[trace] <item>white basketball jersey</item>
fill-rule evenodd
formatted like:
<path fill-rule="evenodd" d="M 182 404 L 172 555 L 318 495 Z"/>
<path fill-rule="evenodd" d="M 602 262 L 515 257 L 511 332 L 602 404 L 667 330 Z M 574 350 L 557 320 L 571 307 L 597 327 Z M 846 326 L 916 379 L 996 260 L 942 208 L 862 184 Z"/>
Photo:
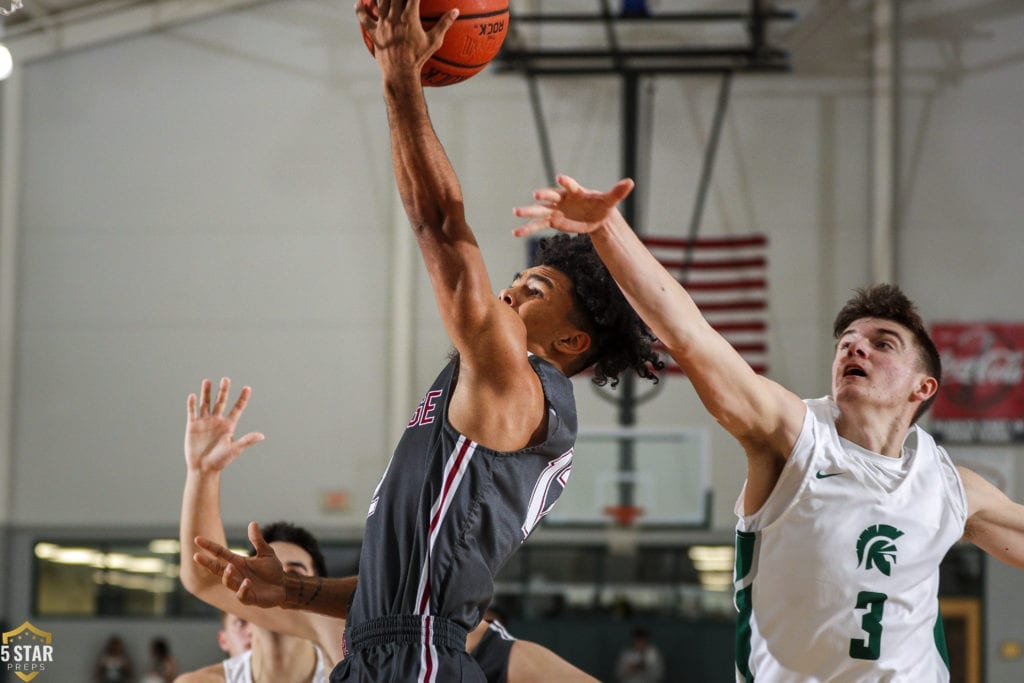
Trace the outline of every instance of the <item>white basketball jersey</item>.
<path fill-rule="evenodd" d="M 938 604 L 939 565 L 949 548 L 963 535 L 967 507 L 962 482 L 948 454 L 922 429 L 911 428 L 900 459 L 884 457 L 838 436 L 835 425 L 837 409 L 831 398 L 805 400 L 808 409 L 802 431 L 772 493 L 759 511 L 743 516 L 743 492 L 737 503 L 736 605 L 738 612 L 736 666 L 736 681 L 795 682 L 884 682 L 927 683 L 950 680 Z"/>
<path fill-rule="evenodd" d="M 252 650 L 247 650 L 246 652 L 223 661 L 225 679 L 225 683 L 253 683 L 252 667 L 251 662 Z M 319 648 L 315 648 L 317 660 L 315 671 L 309 683 L 328 683 L 328 673 L 323 656 Z"/>

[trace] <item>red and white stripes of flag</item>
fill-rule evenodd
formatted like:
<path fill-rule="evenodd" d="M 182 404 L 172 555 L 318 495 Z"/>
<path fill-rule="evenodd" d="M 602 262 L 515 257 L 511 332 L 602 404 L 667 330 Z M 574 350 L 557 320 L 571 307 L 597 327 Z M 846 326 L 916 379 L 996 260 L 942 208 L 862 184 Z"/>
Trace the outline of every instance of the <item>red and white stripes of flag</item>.
<path fill-rule="evenodd" d="M 642 236 L 643 241 L 663 266 L 682 283 L 712 326 L 723 335 L 760 375 L 768 371 L 767 334 L 767 311 L 768 291 L 767 268 L 767 237 L 763 234 L 722 236 L 705 236 L 692 241 L 680 238 Z M 673 375 L 684 373 L 665 353 L 666 370 Z"/>

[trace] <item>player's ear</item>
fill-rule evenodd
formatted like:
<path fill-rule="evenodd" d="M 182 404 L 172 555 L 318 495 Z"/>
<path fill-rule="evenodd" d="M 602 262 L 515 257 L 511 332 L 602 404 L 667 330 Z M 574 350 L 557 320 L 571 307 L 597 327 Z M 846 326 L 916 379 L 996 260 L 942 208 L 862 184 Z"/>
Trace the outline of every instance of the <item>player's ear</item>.
<path fill-rule="evenodd" d="M 575 330 L 570 333 L 556 340 L 555 347 L 559 352 L 570 355 L 578 356 L 584 354 L 591 346 L 591 336 L 585 332 L 579 330 Z"/>
<path fill-rule="evenodd" d="M 937 392 L 939 384 L 937 380 L 933 377 L 928 376 L 921 380 L 915 389 L 914 394 L 914 398 L 919 398 L 922 403 L 932 397 Z"/>

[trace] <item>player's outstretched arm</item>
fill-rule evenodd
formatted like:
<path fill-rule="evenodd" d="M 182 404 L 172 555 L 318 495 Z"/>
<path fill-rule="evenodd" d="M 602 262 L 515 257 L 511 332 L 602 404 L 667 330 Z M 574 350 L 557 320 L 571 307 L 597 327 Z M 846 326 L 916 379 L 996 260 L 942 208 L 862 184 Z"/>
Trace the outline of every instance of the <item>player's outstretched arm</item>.
<path fill-rule="evenodd" d="M 460 383 L 473 381 L 473 368 L 482 368 L 477 377 L 495 387 L 515 387 L 527 368 L 525 330 L 519 318 L 496 297 L 478 245 L 465 216 L 462 192 L 456 174 L 431 124 L 420 79 L 421 68 L 430 55 L 440 47 L 445 33 L 457 17 L 456 9 L 445 14 L 431 30 L 424 31 L 419 20 L 419 0 L 396 0 L 377 4 L 380 17 L 375 19 L 361 3 L 356 10 L 361 24 L 374 43 L 374 53 L 381 71 L 391 139 L 392 159 L 397 186 L 430 277 L 441 318 L 461 360 Z"/>
<path fill-rule="evenodd" d="M 224 667 L 222 663 L 217 663 L 194 671 L 181 674 L 174 679 L 173 683 L 225 683 Z"/>
<path fill-rule="evenodd" d="M 347 618 L 347 609 L 357 583 L 357 577 L 334 578 L 303 576 L 286 572 L 271 546 L 263 538 L 257 523 L 251 522 L 249 526 L 249 538 L 257 552 L 255 556 L 247 557 L 236 554 L 220 544 L 204 537 L 197 537 L 194 544 L 201 549 L 193 557 L 194 561 L 223 584 L 242 605 L 258 608 L 277 608 L 310 612 L 340 620 Z M 231 613 L 242 615 L 235 607 Z"/>
<path fill-rule="evenodd" d="M 180 555 L 180 576 L 183 586 L 192 594 L 207 603 L 273 631 L 302 637 L 317 642 L 333 662 L 341 659 L 340 641 L 345 622 L 310 613 L 281 610 L 267 610 L 239 603 L 234 591 L 223 584 L 219 576 L 213 575 L 193 561 L 194 539 L 201 536 L 222 547 L 226 545 L 220 502 L 220 479 L 222 471 L 249 446 L 265 439 L 263 434 L 254 431 L 236 439 L 234 434 L 251 394 L 250 387 L 243 387 L 231 410 L 227 409 L 230 392 L 230 379 L 222 378 L 216 396 L 211 402 L 211 381 L 204 380 L 198 397 L 192 393 L 187 400 L 187 417 L 185 437 L 186 478 L 179 531 Z"/>
<path fill-rule="evenodd" d="M 968 468 L 959 465 L 958 469 L 968 498 L 968 517 L 965 528 L 964 538 L 998 559 L 1014 567 L 1024 569 L 1024 506 L 1011 500 L 1001 491 L 982 477 Z"/>
<path fill-rule="evenodd" d="M 180 552 L 180 578 L 186 589 L 208 602 L 212 594 L 222 593 L 224 589 L 216 579 L 192 564 L 193 540 L 199 534 L 221 544 L 226 544 L 220 508 L 220 478 L 222 470 L 251 445 L 264 439 L 264 434 L 252 431 L 236 439 L 235 432 L 251 394 L 250 387 L 243 387 L 234 405 L 227 411 L 227 405 L 230 392 L 230 379 L 221 378 L 215 400 L 211 400 L 211 381 L 204 378 L 198 398 L 195 393 L 188 395 L 184 450 L 186 466 L 186 477 L 179 530 Z"/>
<path fill-rule="evenodd" d="M 516 640 L 511 649 L 508 672 L 508 683 L 547 683 L 551 681 L 562 683 L 598 683 L 598 680 L 570 663 L 546 647 L 532 641 Z"/>
<path fill-rule="evenodd" d="M 687 374 L 709 412 L 753 454 L 763 452 L 781 458 L 786 458 L 799 433 L 805 412 L 804 404 L 798 397 L 776 383 L 757 375 L 749 365 L 705 319 L 685 289 L 657 260 L 642 243 L 616 207 L 633 189 L 632 179 L 621 180 L 608 192 L 589 190 L 570 177 L 563 175 L 557 178 L 560 187 L 540 189 L 533 194 L 537 204 L 515 208 L 515 215 L 530 220 L 514 232 L 519 237 L 550 227 L 566 232 L 589 233 L 599 254 L 630 303 Z"/>

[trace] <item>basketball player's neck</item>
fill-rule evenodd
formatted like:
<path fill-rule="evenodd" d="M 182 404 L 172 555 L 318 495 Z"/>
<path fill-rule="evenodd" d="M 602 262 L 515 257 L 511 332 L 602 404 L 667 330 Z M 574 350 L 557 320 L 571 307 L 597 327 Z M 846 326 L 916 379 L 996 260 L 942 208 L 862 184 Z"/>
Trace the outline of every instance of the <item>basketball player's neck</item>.
<path fill-rule="evenodd" d="M 842 437 L 872 452 L 895 458 L 901 457 L 903 444 L 910 427 L 910 418 L 905 415 L 897 415 L 890 412 L 877 412 L 860 406 L 854 407 L 848 406 L 840 406 L 840 413 L 836 420 L 837 433 Z"/>
<path fill-rule="evenodd" d="M 317 664 L 316 650 L 311 642 L 298 637 L 281 635 L 264 629 L 262 633 L 254 633 L 253 641 L 251 667 L 254 683 L 310 683 Z"/>

